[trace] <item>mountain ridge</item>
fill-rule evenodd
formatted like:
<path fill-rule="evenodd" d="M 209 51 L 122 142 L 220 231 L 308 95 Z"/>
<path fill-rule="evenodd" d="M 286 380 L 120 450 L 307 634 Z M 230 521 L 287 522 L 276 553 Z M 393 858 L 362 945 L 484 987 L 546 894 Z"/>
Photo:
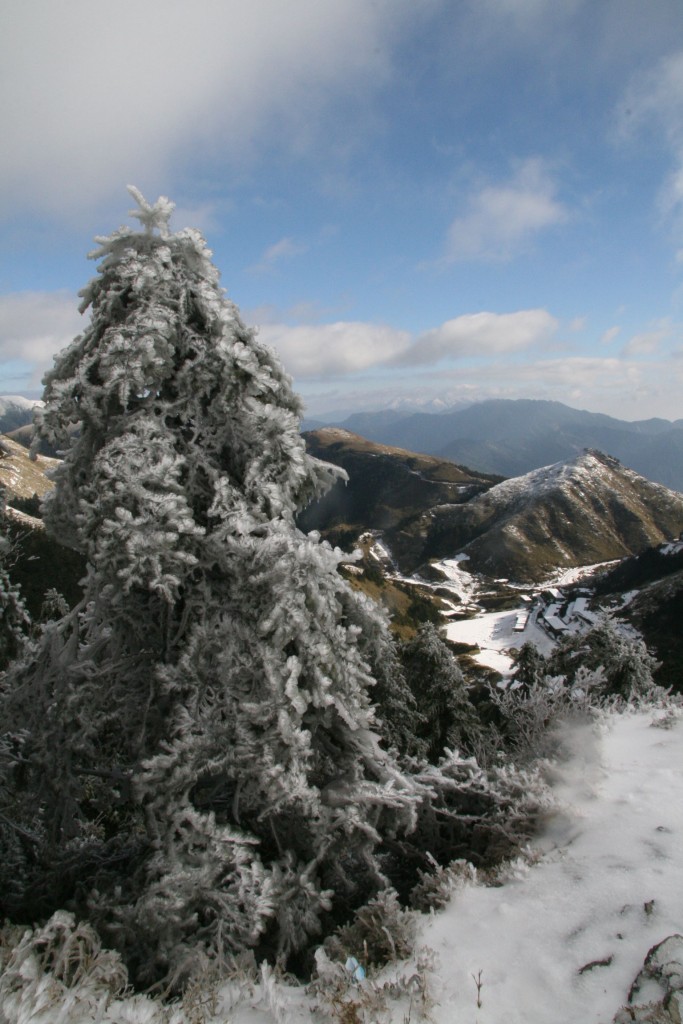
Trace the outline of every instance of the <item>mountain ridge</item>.
<path fill-rule="evenodd" d="M 433 561 L 465 554 L 473 571 L 523 581 L 539 581 L 558 568 L 611 561 L 637 553 L 653 545 L 677 538 L 683 527 L 683 495 L 626 468 L 617 459 L 593 449 L 508 480 L 480 474 L 444 460 L 369 441 L 342 428 L 327 428 L 305 435 L 309 449 L 316 456 L 345 467 L 351 478 L 346 488 L 338 484 L 337 497 L 314 506 L 301 517 L 302 529 L 319 528 L 333 543 L 354 542 L 364 528 L 380 531 L 402 573 L 411 574 L 423 570 Z M 425 480 L 426 468 L 441 479 Z"/>
<path fill-rule="evenodd" d="M 434 506 L 446 502 L 458 503 L 499 481 L 500 477 L 478 473 L 451 461 L 425 454 L 376 443 L 342 428 L 328 427 L 304 433 L 308 451 L 314 456 L 342 467 L 350 477 L 347 483 L 338 482 L 330 492 L 299 515 L 298 522 L 303 530 L 319 529 L 334 543 L 353 542 L 358 535 L 367 530 L 388 530 Z"/>
<path fill-rule="evenodd" d="M 557 567 L 594 564 L 625 557 L 667 540 L 677 539 L 683 526 L 683 496 L 622 466 L 619 461 L 593 449 L 578 456 L 500 483 L 458 508 L 445 506 L 434 509 L 424 535 L 423 560 L 467 554 L 473 569 L 493 576 L 507 576 L 516 580 L 539 581 Z"/>
<path fill-rule="evenodd" d="M 446 458 L 485 473 L 513 477 L 576 455 L 586 448 L 595 448 L 613 456 L 637 472 L 672 489 L 683 490 L 683 420 L 670 421 L 657 418 L 635 421 L 620 420 L 605 414 L 578 410 L 558 402 L 528 399 L 490 399 L 448 412 L 430 413 L 420 412 L 401 417 L 386 412 L 353 414 L 338 425 L 375 441 Z"/>

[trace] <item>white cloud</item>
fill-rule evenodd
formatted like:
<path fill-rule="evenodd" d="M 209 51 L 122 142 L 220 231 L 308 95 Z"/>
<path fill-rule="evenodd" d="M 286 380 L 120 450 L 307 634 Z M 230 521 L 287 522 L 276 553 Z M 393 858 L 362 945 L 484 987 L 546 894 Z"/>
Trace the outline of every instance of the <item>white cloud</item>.
<path fill-rule="evenodd" d="M 382 0 L 347 0 L 329 5 L 318 0 L 252 0 L 249 4 L 236 0 L 119 0 L 115 5 L 81 0 L 56 5 L 52 0 L 26 0 L 6 10 L 0 40 L 0 89 L 4 100 L 0 109 L 0 189 L 9 212 L 26 203 L 35 212 L 92 206 L 129 179 L 152 192 L 168 170 L 199 151 L 212 160 L 219 154 L 234 164 L 242 163 L 264 139 L 300 152 L 314 144 L 324 111 L 341 95 L 357 97 L 359 119 L 374 90 L 385 84 L 390 73 L 389 53 L 394 37 L 416 15 L 413 6 Z"/>
<path fill-rule="evenodd" d="M 25 292 L 0 295 L 0 372 L 5 364 L 24 367 L 22 375 L 27 387 L 36 387 L 43 373 L 52 365 L 53 356 L 71 342 L 73 338 L 87 326 L 89 318 L 78 313 L 79 300 L 74 294 L 63 292 Z"/>
<path fill-rule="evenodd" d="M 638 133 L 655 129 L 662 134 L 673 156 L 674 166 L 667 180 L 663 183 L 660 195 L 661 205 L 666 215 L 677 212 L 680 218 L 683 214 L 683 49 L 662 59 L 653 67 L 635 77 L 626 91 L 618 110 L 618 129 L 622 138 L 627 139 Z"/>
<path fill-rule="evenodd" d="M 173 212 L 170 223 L 173 230 L 178 230 L 191 226 L 206 236 L 220 234 L 222 230 L 221 218 L 233 209 L 233 204 L 222 196 L 220 200 L 195 203 L 188 205 L 176 205 Z"/>
<path fill-rule="evenodd" d="M 625 93 L 618 110 L 618 126 L 622 136 L 626 137 L 654 123 L 657 127 L 662 128 L 673 145 L 677 148 L 683 144 L 683 49 L 663 58 L 652 67 L 634 77 Z"/>
<path fill-rule="evenodd" d="M 260 273 L 272 269 L 274 265 L 284 260 L 290 259 L 296 256 L 304 254 L 308 251 L 308 246 L 301 243 L 295 242 L 291 237 L 284 237 L 277 242 L 272 244 L 266 249 L 258 263 L 249 269 L 252 271 Z"/>
<path fill-rule="evenodd" d="M 556 198 L 557 185 L 544 161 L 538 158 L 532 158 L 523 162 L 509 181 L 494 185 L 486 185 L 470 197 L 465 212 L 453 221 L 448 232 L 445 258 L 449 262 L 476 260 L 507 260 L 526 247 L 532 238 L 539 232 L 566 222 L 569 216 L 567 208 Z"/>
<path fill-rule="evenodd" d="M 665 324 L 647 331 L 638 333 L 632 336 L 623 347 L 623 354 L 626 356 L 649 355 L 657 351 L 660 347 L 662 342 L 671 337 L 672 331 L 671 325 Z"/>
<path fill-rule="evenodd" d="M 621 332 L 621 326 L 615 325 L 606 330 L 600 337 L 600 344 L 606 346 L 611 344 Z"/>
<path fill-rule="evenodd" d="M 339 322 L 330 324 L 289 327 L 284 325 L 262 325 L 258 336 L 266 343 L 277 349 L 288 372 L 298 376 L 320 376 L 330 374 L 351 374 L 384 364 L 397 353 L 405 349 L 410 342 L 410 334 L 387 326 L 358 322 Z"/>
<path fill-rule="evenodd" d="M 557 330 L 558 321 L 544 310 L 536 309 L 504 314 L 484 312 L 457 317 L 419 336 L 414 344 L 397 356 L 393 361 L 401 365 L 421 365 L 432 364 L 443 359 L 474 356 L 487 358 L 497 354 L 523 351 L 548 341 Z"/>
<path fill-rule="evenodd" d="M 348 374 L 379 367 L 427 366 L 443 360 L 452 360 L 471 356 L 487 358 L 503 353 L 519 352 L 547 342 L 557 330 L 558 321 L 544 310 L 527 310 L 506 314 L 482 313 L 460 316 L 417 336 L 384 325 L 341 321 L 330 324 L 290 326 L 266 323 L 260 327 L 260 338 L 278 350 L 288 372 L 298 376 L 321 376 L 327 374 Z"/>
<path fill-rule="evenodd" d="M 534 397 L 558 400 L 576 407 L 609 414 L 622 419 L 632 420 L 657 416 L 673 419 L 680 415 L 680 390 L 683 383 L 683 366 L 677 366 L 673 358 L 664 358 L 636 361 L 622 357 L 595 357 L 578 355 L 560 359 L 542 360 L 522 365 L 501 366 L 498 373 L 492 368 L 487 369 L 487 377 L 499 378 L 501 384 L 515 391 L 515 397 Z"/>
<path fill-rule="evenodd" d="M 290 237 L 286 237 L 268 247 L 263 257 L 264 262 L 271 263 L 285 258 L 289 258 L 306 252 L 306 246 L 296 243 Z"/>

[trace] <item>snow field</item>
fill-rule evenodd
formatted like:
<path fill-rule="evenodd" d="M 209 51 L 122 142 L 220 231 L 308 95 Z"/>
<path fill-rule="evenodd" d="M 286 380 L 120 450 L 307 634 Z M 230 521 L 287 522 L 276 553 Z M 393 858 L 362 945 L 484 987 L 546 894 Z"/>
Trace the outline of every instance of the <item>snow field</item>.
<path fill-rule="evenodd" d="M 515 632 L 514 628 L 520 609 L 497 612 L 484 613 L 474 618 L 448 622 L 445 627 L 446 638 L 454 642 L 478 645 L 481 651 L 474 656 L 474 660 L 483 665 L 492 668 L 506 676 L 510 674 L 513 662 L 511 658 L 506 652 L 511 649 L 519 649 L 525 642 L 532 642 L 542 654 L 549 654 L 554 645 L 552 641 L 533 619 L 529 620 L 523 632 Z"/>
<path fill-rule="evenodd" d="M 551 820 L 536 847 L 545 854 L 539 864 L 522 868 L 501 889 L 470 886 L 457 893 L 447 909 L 424 923 L 420 941 L 437 952 L 441 964 L 435 976 L 435 1024 L 471 1021 L 484 1024 L 608 1024 L 623 1003 L 649 949 L 672 933 L 683 932 L 683 859 L 680 852 L 683 833 L 683 722 L 680 716 L 670 730 L 651 727 L 652 713 L 634 713 L 605 719 L 601 727 L 575 729 L 565 737 L 573 752 L 556 779 L 555 788 L 567 808 Z M 474 976 L 482 972 L 481 1008 L 477 1008 Z"/>

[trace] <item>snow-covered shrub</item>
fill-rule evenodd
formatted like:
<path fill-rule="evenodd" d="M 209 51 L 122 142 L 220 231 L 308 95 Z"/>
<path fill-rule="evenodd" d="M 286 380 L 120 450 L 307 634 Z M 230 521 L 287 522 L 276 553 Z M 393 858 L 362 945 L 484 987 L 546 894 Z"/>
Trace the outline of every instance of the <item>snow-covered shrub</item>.
<path fill-rule="evenodd" d="M 555 741 L 555 730 L 561 718 L 567 715 L 572 705 L 571 693 L 563 677 L 546 676 L 543 680 L 522 686 L 511 686 L 504 689 L 491 689 L 491 700 L 497 711 L 500 721 L 499 734 L 506 753 L 517 763 L 528 764 L 540 758 L 546 758 L 552 754 Z"/>
<path fill-rule="evenodd" d="M 538 822 L 554 804 L 549 789 L 537 766 L 519 767 L 510 762 L 502 762 L 484 769 L 474 759 L 447 752 L 447 756 L 437 765 L 413 763 L 414 779 L 432 794 L 420 803 L 416 828 L 408 835 L 385 840 L 381 849 L 383 869 L 404 902 L 410 902 L 416 883 L 419 891 L 425 884 L 424 875 L 434 872 L 438 864 L 444 867 L 459 859 L 470 862 L 478 869 L 491 867 L 518 854 L 529 842 L 536 830 Z"/>
<path fill-rule="evenodd" d="M 413 952 L 416 930 L 416 915 L 402 908 L 394 888 L 386 888 L 357 911 L 352 922 L 338 929 L 324 944 L 327 952 L 334 960 L 343 962 L 354 956 L 364 967 L 381 965 L 391 961 L 407 958 Z"/>
<path fill-rule="evenodd" d="M 476 880 L 477 872 L 473 865 L 467 860 L 460 858 L 446 865 L 441 865 L 432 858 L 432 870 L 428 872 L 419 870 L 418 874 L 420 879 L 411 892 L 411 905 L 417 910 L 424 912 L 441 909 L 447 905 L 458 890 L 468 883 Z"/>
<path fill-rule="evenodd" d="M 300 404 L 272 351 L 261 344 L 224 295 L 202 238 L 192 229 L 169 234 L 170 202 L 148 203 L 134 190 L 142 232 L 123 228 L 98 243 L 99 274 L 82 293 L 82 309 L 92 308 L 92 322 L 57 359 L 45 379 L 45 406 L 38 416 L 38 435 L 66 451 L 45 509 L 46 528 L 88 559 L 83 598 L 73 610 L 44 626 L 33 652 L 12 667 L 0 710 L 8 728 L 24 728 L 29 736 L 19 785 L 40 818 L 34 878 L 16 912 L 25 919 L 48 914 L 68 899 L 123 955 L 137 981 L 189 977 L 212 951 L 257 947 L 262 954 L 285 956 L 317 934 L 332 910 L 344 918 L 383 884 L 374 850 L 381 838 L 411 827 L 419 788 L 379 745 L 370 691 L 383 657 L 385 620 L 337 572 L 342 553 L 297 530 L 294 514 L 335 480 L 339 472 L 307 455 L 299 430 Z M 0 865 L 0 893 L 6 891 L 5 865 Z"/>
<path fill-rule="evenodd" d="M 548 662 L 548 672 L 565 676 L 570 689 L 577 685 L 575 678 L 579 670 L 602 670 L 603 678 L 599 692 L 601 696 L 615 696 L 627 701 L 631 701 L 652 693 L 654 688 L 653 673 L 658 665 L 656 659 L 651 655 L 642 639 L 627 627 L 621 625 L 605 613 L 596 625 L 586 632 L 569 636 L 559 644 Z"/>
<path fill-rule="evenodd" d="M 321 1019 L 339 1024 L 380 1024 L 399 1019 L 409 1022 L 413 1020 L 431 1020 L 430 1013 L 434 1005 L 430 984 L 434 972 L 436 957 L 430 948 L 421 948 L 412 958 L 399 962 L 393 962 L 390 967 L 373 973 L 372 977 L 358 977 L 355 958 L 346 963 L 331 959 L 321 947 L 316 953 L 315 976 L 308 989 L 316 1000 L 316 1008 Z"/>
<path fill-rule="evenodd" d="M 126 991 L 128 982 L 127 972 L 118 954 L 104 949 L 94 929 L 86 924 L 76 924 L 72 915 L 62 911 L 53 915 L 44 926 L 33 931 L 7 925 L 0 933 L 0 1002 L 4 1021 L 95 1020 L 95 1012 Z"/>

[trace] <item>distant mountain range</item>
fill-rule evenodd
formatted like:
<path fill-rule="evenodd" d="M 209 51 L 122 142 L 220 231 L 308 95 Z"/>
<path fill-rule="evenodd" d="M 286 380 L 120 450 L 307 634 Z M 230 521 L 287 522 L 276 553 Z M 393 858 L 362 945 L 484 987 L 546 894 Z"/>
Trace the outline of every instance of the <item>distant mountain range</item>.
<path fill-rule="evenodd" d="M 336 542 L 351 541 L 364 528 L 380 530 L 400 569 L 409 574 L 424 568 L 433 560 L 467 554 L 471 568 L 486 575 L 528 582 L 541 580 L 555 569 L 617 560 L 678 536 L 683 528 L 683 496 L 622 466 L 616 459 L 593 450 L 516 478 L 501 481 L 440 460 L 385 445 L 374 444 L 345 430 L 329 428 L 304 435 L 310 450 L 319 457 L 344 466 L 351 477 L 346 492 L 340 483 L 327 501 L 312 506 L 302 518 L 303 529 L 318 528 Z"/>
<path fill-rule="evenodd" d="M 557 402 L 529 400 L 489 400 L 442 413 L 412 413 L 396 410 L 354 414 L 337 425 L 379 443 L 430 454 L 465 465 L 484 473 L 512 477 L 573 457 L 587 448 L 597 449 L 615 457 L 631 469 L 670 488 L 683 491 L 683 420 L 652 419 L 632 422 L 574 409 Z"/>
<path fill-rule="evenodd" d="M 322 424 L 316 421 L 304 421 L 303 427 L 308 431 L 336 426 L 380 444 L 435 456 L 441 461 L 448 460 L 484 475 L 512 477 L 573 457 L 586 449 L 595 449 L 613 456 L 642 476 L 683 492 L 683 419 L 672 421 L 657 418 L 631 422 L 600 414 L 577 410 L 558 402 L 521 400 L 489 400 L 440 412 L 428 412 L 394 408 L 374 412 L 356 413 L 339 422 Z M 31 440 L 32 409 L 40 401 L 19 396 L 1 396 L 0 401 L 0 434 L 10 434 L 27 447 Z M 43 444 L 40 449 L 47 456 L 55 453 Z"/>
<path fill-rule="evenodd" d="M 308 507 L 298 519 L 304 530 L 319 529 L 327 539 L 349 550 L 367 530 L 378 532 L 404 575 L 427 570 L 431 561 L 465 554 L 471 569 L 491 577 L 531 583 L 541 581 L 558 568 L 606 562 L 641 553 L 649 547 L 677 539 L 683 529 L 683 496 L 624 467 L 618 460 L 593 449 L 511 479 L 471 470 L 444 458 L 373 442 L 343 429 L 328 427 L 305 435 L 308 448 L 316 456 L 346 468 L 349 483 L 338 483 L 323 500 Z M 0 443 L 0 479 L 9 503 L 21 512 L 37 513 L 37 498 L 51 485 L 43 475 L 54 460 L 29 461 L 26 450 L 6 437 Z"/>

